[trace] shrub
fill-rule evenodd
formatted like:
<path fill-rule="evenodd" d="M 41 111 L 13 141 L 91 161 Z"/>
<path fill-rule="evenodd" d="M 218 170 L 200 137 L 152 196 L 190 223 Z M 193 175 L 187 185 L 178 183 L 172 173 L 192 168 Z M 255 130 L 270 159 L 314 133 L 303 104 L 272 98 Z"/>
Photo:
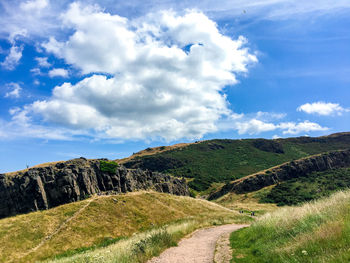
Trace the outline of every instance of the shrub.
<path fill-rule="evenodd" d="M 106 172 L 114 174 L 119 166 L 119 164 L 113 161 L 100 161 L 100 169 L 102 172 Z"/>

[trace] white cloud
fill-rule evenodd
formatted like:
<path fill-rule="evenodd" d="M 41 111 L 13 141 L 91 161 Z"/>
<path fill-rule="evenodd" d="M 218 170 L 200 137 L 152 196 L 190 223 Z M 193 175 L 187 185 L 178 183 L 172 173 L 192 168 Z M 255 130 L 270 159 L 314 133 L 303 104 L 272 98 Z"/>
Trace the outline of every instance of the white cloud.
<path fill-rule="evenodd" d="M 9 70 L 14 70 L 19 63 L 19 62 L 22 57 L 23 46 L 19 46 L 13 45 L 10 49 L 10 51 L 3 62 L 1 62 L 1 66 L 6 69 Z"/>
<path fill-rule="evenodd" d="M 280 129 L 284 130 L 283 131 L 283 134 L 293 134 L 291 135 L 299 134 L 303 132 L 323 131 L 325 131 L 329 130 L 329 128 L 320 126 L 319 124 L 311 122 L 307 120 L 306 121 L 298 123 L 292 122 L 287 122 L 281 123 L 278 125 Z"/>
<path fill-rule="evenodd" d="M 40 67 L 51 67 L 52 65 L 48 62 L 48 58 L 46 57 L 36 57 L 35 59 Z"/>
<path fill-rule="evenodd" d="M 9 89 L 11 89 L 11 91 L 7 92 L 4 97 L 7 98 L 18 98 L 20 97 L 20 93 L 22 89 L 18 83 L 10 83 L 5 86 Z"/>
<path fill-rule="evenodd" d="M 48 6 L 49 3 L 48 0 L 34 0 L 30 1 L 23 2 L 20 4 L 20 8 L 25 11 L 28 12 L 36 11 L 41 10 Z"/>
<path fill-rule="evenodd" d="M 330 129 L 326 127 L 323 127 L 317 123 L 311 122 L 307 120 L 302 122 L 297 123 L 293 122 L 285 122 L 275 123 L 262 121 L 255 118 L 250 119 L 246 118 L 238 121 L 233 121 L 231 124 L 230 129 L 237 130 L 238 134 L 242 135 L 243 134 L 255 135 L 260 133 L 278 130 L 281 130 L 283 134 L 290 134 L 294 135 L 298 134 L 319 131 L 326 131 Z"/>
<path fill-rule="evenodd" d="M 34 68 L 29 71 L 34 75 L 43 75 L 43 74 L 40 69 L 41 68 Z"/>
<path fill-rule="evenodd" d="M 276 125 L 272 123 L 267 123 L 256 119 L 252 119 L 244 122 L 236 122 L 235 125 L 236 128 L 235 128 L 238 132 L 238 134 L 250 134 L 248 135 L 258 134 L 264 132 L 271 131 L 277 129 L 277 127 Z"/>
<path fill-rule="evenodd" d="M 55 68 L 51 70 L 48 73 L 48 74 L 51 78 L 56 77 L 61 77 L 65 78 L 68 77 L 69 73 L 68 70 L 61 68 Z"/>
<path fill-rule="evenodd" d="M 307 103 L 302 105 L 297 108 L 297 111 L 302 111 L 309 114 L 314 114 L 326 116 L 333 115 L 342 115 L 343 112 L 347 112 L 350 111 L 349 109 L 346 109 L 342 107 L 337 103 L 327 103 L 320 101 L 321 102 Z"/>
<path fill-rule="evenodd" d="M 201 138 L 205 133 L 217 131 L 216 122 L 224 116 L 237 116 L 228 109 L 227 101 L 222 89 L 229 84 L 235 84 L 237 74 L 247 74 L 249 64 L 256 63 L 257 59 L 244 46 L 248 40 L 241 37 L 235 40 L 220 33 L 215 22 L 199 12 L 189 11 L 183 15 L 167 11 L 132 20 L 102 12 L 94 7 L 82 7 L 78 4 L 72 4 L 69 10 L 62 17 L 65 25 L 70 27 L 74 33 L 65 41 L 58 41 L 53 38 L 43 45 L 47 51 L 56 55 L 86 74 L 92 75 L 75 84 L 68 83 L 55 87 L 52 97 L 44 101 L 37 101 L 28 107 L 26 114 L 40 115 L 48 122 L 75 129 L 92 130 L 107 137 L 126 139 L 143 139 L 162 138 L 168 140 L 183 138 Z M 95 73 L 107 73 L 109 77 Z"/>

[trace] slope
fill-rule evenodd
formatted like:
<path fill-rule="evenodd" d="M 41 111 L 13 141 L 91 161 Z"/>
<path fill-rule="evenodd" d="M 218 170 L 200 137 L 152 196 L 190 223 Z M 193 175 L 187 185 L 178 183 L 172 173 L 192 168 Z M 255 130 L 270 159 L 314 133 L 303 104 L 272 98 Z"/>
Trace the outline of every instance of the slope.
<path fill-rule="evenodd" d="M 210 202 L 191 198 L 153 192 L 136 192 L 126 194 L 103 196 L 95 196 L 89 199 L 64 205 L 48 210 L 21 215 L 0 220 L 0 262 L 32 262 L 49 258 L 64 253 L 68 255 L 81 251 L 94 249 L 97 247 L 112 243 L 124 237 L 129 237 L 135 233 L 157 228 L 168 224 L 184 222 L 190 220 L 194 229 L 202 225 L 209 225 L 213 223 L 234 222 L 240 222 L 246 219 L 237 213 Z"/>
<path fill-rule="evenodd" d="M 343 192 L 339 192 L 327 198 L 319 200 L 315 202 L 307 203 L 300 207 L 288 207 L 282 208 L 274 212 L 266 214 L 248 228 L 232 233 L 231 238 L 231 245 L 234 251 L 233 258 L 233 262 L 247 262 L 251 263 L 258 262 L 330 262 L 350 262 L 350 190 Z"/>
<path fill-rule="evenodd" d="M 220 140 L 212 140 L 199 142 L 172 149 L 141 156 L 135 156 L 124 161 L 125 167 L 148 169 L 152 171 L 166 172 L 180 177 L 184 176 L 188 179 L 190 187 L 197 191 L 205 191 L 214 183 L 225 183 L 268 168 L 282 163 L 311 155 L 333 150 L 345 149 L 350 148 L 350 133 L 339 133 L 321 137 L 302 137 L 270 140 L 264 139 L 255 139 L 233 140 L 224 139 Z"/>

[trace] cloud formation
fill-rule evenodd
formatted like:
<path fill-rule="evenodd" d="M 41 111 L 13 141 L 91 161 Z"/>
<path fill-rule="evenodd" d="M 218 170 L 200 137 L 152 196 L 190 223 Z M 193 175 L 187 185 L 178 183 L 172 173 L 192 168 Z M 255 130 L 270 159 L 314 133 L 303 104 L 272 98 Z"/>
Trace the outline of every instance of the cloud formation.
<path fill-rule="evenodd" d="M 13 45 L 10 49 L 9 53 L 5 58 L 5 59 L 1 64 L 2 67 L 8 70 L 14 70 L 19 63 L 21 58 L 22 58 L 23 47 L 22 45 L 18 46 L 17 45 Z"/>
<path fill-rule="evenodd" d="M 63 68 L 55 68 L 51 70 L 48 73 L 49 77 L 53 78 L 54 77 L 61 77 L 65 78 L 69 76 L 69 74 L 68 70 L 67 70 Z"/>
<path fill-rule="evenodd" d="M 18 98 L 20 97 L 20 93 L 22 89 L 18 83 L 10 83 L 6 85 L 8 89 L 11 89 L 11 91 L 7 92 L 4 97 L 7 98 Z"/>
<path fill-rule="evenodd" d="M 173 140 L 181 138 L 201 138 L 205 133 L 217 131 L 216 123 L 220 118 L 234 114 L 228 108 L 226 97 L 222 91 L 225 86 L 237 83 L 237 74 L 247 74 L 249 65 L 256 63 L 258 59 L 245 47 L 247 40 L 243 37 L 233 39 L 220 33 L 216 24 L 201 12 L 189 11 L 182 16 L 170 11 L 165 11 L 133 20 L 104 12 L 95 6 L 84 7 L 79 4 L 74 3 L 62 17 L 65 26 L 71 28 L 74 33 L 65 41 L 59 41 L 54 38 L 43 44 L 46 51 L 52 53 L 85 74 L 91 74 L 76 84 L 68 83 L 55 87 L 52 97 L 47 100 L 34 102 L 21 113 L 43 116 L 45 121 L 76 129 L 89 129 L 103 134 L 107 137 L 129 139 L 143 139 L 162 138 L 166 140 Z"/>
<path fill-rule="evenodd" d="M 320 101 L 319 102 L 309 103 L 304 104 L 298 107 L 296 111 L 301 111 L 306 113 L 309 114 L 315 114 L 324 116 L 337 115 L 341 115 L 345 112 L 349 112 L 350 110 L 342 107 L 337 103 L 328 103 Z"/>

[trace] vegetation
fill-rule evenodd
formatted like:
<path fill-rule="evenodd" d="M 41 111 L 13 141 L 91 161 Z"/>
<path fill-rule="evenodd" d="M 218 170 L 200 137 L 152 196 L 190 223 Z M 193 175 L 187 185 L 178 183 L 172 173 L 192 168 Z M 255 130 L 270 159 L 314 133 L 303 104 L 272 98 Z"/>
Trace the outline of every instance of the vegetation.
<path fill-rule="evenodd" d="M 259 202 L 259 197 L 267 194 L 264 192 L 270 191 L 271 187 L 267 187 L 258 191 L 241 194 L 237 194 L 232 192 L 225 195 L 215 200 L 215 202 L 221 205 L 230 209 L 238 211 L 242 211 L 249 214 L 254 211 L 255 215 L 259 216 L 268 212 L 272 212 L 278 208 L 276 204 L 270 203 L 263 203 Z"/>
<path fill-rule="evenodd" d="M 103 172 L 107 172 L 113 174 L 115 174 L 117 169 L 119 165 L 114 161 L 107 161 L 101 160 L 100 163 L 100 170 Z"/>
<path fill-rule="evenodd" d="M 279 206 L 288 205 L 295 205 L 325 196 L 328 196 L 338 190 L 342 190 L 350 187 L 350 168 L 342 168 L 320 172 L 314 172 L 310 175 L 289 180 L 281 183 L 275 186 L 269 191 L 265 191 L 265 193 L 261 195 L 260 202 L 271 203 L 275 203 Z"/>
<path fill-rule="evenodd" d="M 0 220 L 0 262 L 33 262 L 52 258 L 56 256 L 62 260 L 69 260 L 66 256 L 70 256 L 81 252 L 85 255 L 97 255 L 93 251 L 105 250 L 99 247 L 107 246 L 106 251 L 115 246 L 125 246 L 122 244 L 133 244 L 138 241 L 165 227 L 174 240 L 170 242 L 166 241 L 166 236 L 162 239 L 165 244 L 154 245 L 152 239 L 146 240 L 145 258 L 172 244 L 184 235 L 199 227 L 207 225 L 235 222 L 243 222 L 250 219 L 216 204 L 208 201 L 153 192 L 137 192 L 125 194 L 106 196 L 95 196 L 89 199 L 60 206 L 49 210 L 30 213 Z M 148 244 L 153 244 L 155 252 L 148 252 Z M 136 253 L 141 262 L 144 257 Z M 117 240 L 123 237 L 129 237 L 126 239 Z M 108 242 L 116 244 L 110 246 Z M 166 235 L 162 231 L 160 235 Z M 124 251 L 129 253 L 128 249 Z"/>
<path fill-rule="evenodd" d="M 138 156 L 132 159 L 128 159 L 124 164 L 128 167 L 148 169 L 154 171 L 167 172 L 180 177 L 184 176 L 190 179 L 189 186 L 196 191 L 202 192 L 210 188 L 213 183 L 225 183 L 285 162 L 301 158 L 310 155 L 333 150 L 350 148 L 350 134 L 340 134 L 316 138 L 305 137 L 271 140 L 256 139 L 236 140 L 213 140 L 190 144 L 184 147 L 180 147 L 165 151 L 156 153 L 152 155 Z"/>
<path fill-rule="evenodd" d="M 182 220 L 145 232 L 134 235 L 128 239 L 122 240 L 108 247 L 86 252 L 81 254 L 77 254 L 71 257 L 51 260 L 47 262 L 54 263 L 97 263 L 110 263 L 114 262 L 123 263 L 128 263 L 145 262 L 149 259 L 160 254 L 165 249 L 171 246 L 175 246 L 181 238 L 199 228 L 214 225 L 218 225 L 232 222 L 232 219 L 221 217 L 217 217 L 215 220 L 211 215 L 207 218 L 197 218 Z"/>
<path fill-rule="evenodd" d="M 274 212 L 266 214 L 248 228 L 237 231 L 232 233 L 230 239 L 231 245 L 234 251 L 232 262 L 290 262 L 350 262 L 350 191 L 336 193 L 330 197 L 313 202 L 307 203 L 300 207 L 287 207 L 279 209 Z"/>

